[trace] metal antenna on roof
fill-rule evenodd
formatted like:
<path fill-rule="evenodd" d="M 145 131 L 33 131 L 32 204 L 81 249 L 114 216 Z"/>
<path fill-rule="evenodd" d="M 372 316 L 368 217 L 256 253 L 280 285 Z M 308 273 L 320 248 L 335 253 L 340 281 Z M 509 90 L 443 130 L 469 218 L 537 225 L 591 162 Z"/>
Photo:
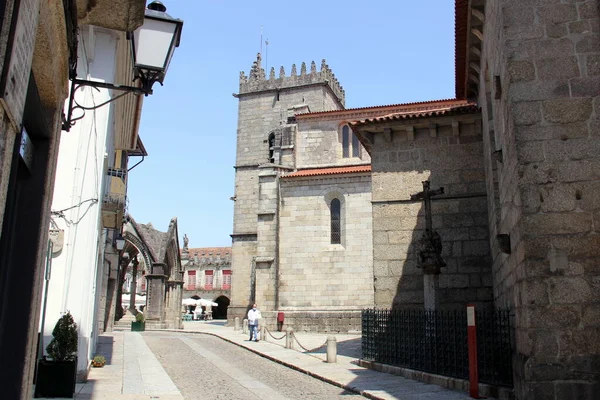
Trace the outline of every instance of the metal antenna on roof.
<path fill-rule="evenodd" d="M 265 41 L 265 70 L 268 71 L 268 48 L 269 42 L 268 37 Z"/>

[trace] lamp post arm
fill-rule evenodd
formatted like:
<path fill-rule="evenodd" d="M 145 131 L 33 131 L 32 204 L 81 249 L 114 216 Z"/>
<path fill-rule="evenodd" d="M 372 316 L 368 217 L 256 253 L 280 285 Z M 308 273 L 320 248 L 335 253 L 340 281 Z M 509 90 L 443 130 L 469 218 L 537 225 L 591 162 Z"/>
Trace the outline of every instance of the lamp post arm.
<path fill-rule="evenodd" d="M 153 93 L 152 89 L 146 89 L 138 87 L 133 86 L 119 85 L 103 82 L 91 81 L 78 79 L 74 79 L 73 82 L 76 86 L 89 86 L 97 88 L 103 88 L 112 90 L 116 90 L 134 93 L 140 95 L 142 94 L 147 96 Z"/>
<path fill-rule="evenodd" d="M 86 110 L 93 110 L 99 108 L 120 98 L 129 93 L 133 93 L 136 95 L 143 95 L 147 96 L 153 93 L 151 84 L 144 83 L 142 87 L 119 85 L 103 82 L 91 81 L 79 79 L 76 78 L 72 80 L 69 102 L 69 106 L 66 118 L 63 112 L 63 124 L 62 129 L 68 132 L 75 122 L 83 118 Z M 102 88 L 112 90 L 122 91 L 123 93 L 113 97 L 107 101 L 92 107 L 86 107 L 82 106 L 74 100 L 75 93 L 81 86 L 88 86 L 97 89 Z M 73 111 L 76 109 L 82 110 L 82 114 L 77 117 L 73 118 Z"/>

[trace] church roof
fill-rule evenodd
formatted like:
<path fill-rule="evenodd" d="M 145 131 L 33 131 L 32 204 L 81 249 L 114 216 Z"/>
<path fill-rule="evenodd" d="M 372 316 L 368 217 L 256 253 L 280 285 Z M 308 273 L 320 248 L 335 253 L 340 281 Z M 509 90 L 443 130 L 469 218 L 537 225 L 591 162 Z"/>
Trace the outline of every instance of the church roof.
<path fill-rule="evenodd" d="M 150 224 L 136 224 L 136 230 L 138 231 L 140 238 L 144 241 L 148 248 L 154 261 L 159 261 L 161 254 L 161 248 L 163 244 L 167 239 L 168 235 L 166 232 L 162 232 L 157 230 Z"/>
<path fill-rule="evenodd" d="M 479 108 L 475 102 L 470 102 L 466 100 L 459 100 L 448 104 L 438 104 L 437 106 L 420 109 L 406 110 L 385 115 L 370 118 L 366 118 L 349 123 L 353 127 L 359 127 L 366 124 L 381 122 L 388 122 L 428 117 L 435 117 L 448 115 L 465 114 L 479 112 Z"/>
<path fill-rule="evenodd" d="M 371 165 L 361 165 L 357 166 L 345 166 L 339 167 L 319 168 L 315 168 L 305 169 L 294 172 L 287 175 L 283 176 L 283 178 L 287 178 L 306 177 L 327 175 L 344 174 L 352 173 L 369 172 L 371 171 Z"/>
<path fill-rule="evenodd" d="M 421 102 L 394 104 L 326 111 L 298 114 L 295 116 L 297 120 L 328 117 L 343 117 L 358 119 L 368 117 L 360 114 L 371 114 L 368 116 L 385 115 L 395 112 L 400 112 L 400 110 L 390 110 L 411 107 L 427 107 L 434 106 L 440 103 L 459 101 L 466 98 L 467 92 L 467 48 L 469 16 L 469 0 L 455 0 L 455 99 L 434 100 Z"/>
<path fill-rule="evenodd" d="M 188 251 L 189 255 L 192 257 L 197 254 L 199 257 L 207 256 L 218 257 L 229 257 L 231 254 L 231 247 L 209 247 L 207 248 L 189 248 Z"/>

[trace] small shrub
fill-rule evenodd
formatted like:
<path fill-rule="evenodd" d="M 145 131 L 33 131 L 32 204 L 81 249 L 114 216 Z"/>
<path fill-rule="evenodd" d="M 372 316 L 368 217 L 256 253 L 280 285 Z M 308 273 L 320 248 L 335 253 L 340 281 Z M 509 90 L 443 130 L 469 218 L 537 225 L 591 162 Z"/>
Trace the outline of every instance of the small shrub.
<path fill-rule="evenodd" d="M 78 343 L 77 325 L 69 311 L 57 321 L 52 333 L 53 338 L 45 349 L 54 361 L 70 361 L 75 359 L 77 355 Z"/>
<path fill-rule="evenodd" d="M 105 364 L 106 360 L 104 356 L 100 355 L 95 355 L 93 359 L 93 362 L 99 364 Z"/>
<path fill-rule="evenodd" d="M 136 322 L 145 322 L 145 317 L 143 313 L 139 312 L 136 315 Z"/>

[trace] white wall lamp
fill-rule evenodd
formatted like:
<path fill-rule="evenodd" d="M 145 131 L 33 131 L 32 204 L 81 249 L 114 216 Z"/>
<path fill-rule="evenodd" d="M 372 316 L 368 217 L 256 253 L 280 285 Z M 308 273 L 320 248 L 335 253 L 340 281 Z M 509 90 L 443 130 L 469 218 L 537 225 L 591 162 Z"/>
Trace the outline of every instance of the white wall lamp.
<path fill-rule="evenodd" d="M 152 87 L 154 83 L 158 82 L 162 85 L 175 49 L 180 43 L 183 21 L 169 16 L 166 12 L 166 7 L 159 1 L 155 0 L 149 4 L 145 12 L 145 17 L 143 25 L 133 32 L 127 32 L 127 39 L 131 42 L 134 76 L 134 81 L 139 81 L 139 86 L 127 86 L 77 79 L 77 60 L 70 60 L 70 71 L 71 87 L 68 112 L 67 116 L 63 116 L 62 130 L 68 131 L 76 122 L 84 117 L 85 111 L 99 108 L 129 93 L 148 96 L 153 93 Z M 91 107 L 85 107 L 78 104 L 74 99 L 74 94 L 81 86 L 88 86 L 122 91 L 125 92 L 101 104 Z M 71 50 L 72 57 L 77 57 L 77 39 L 75 34 L 72 45 L 76 48 Z M 82 110 L 82 114 L 74 118 L 72 113 L 76 109 Z"/>
<path fill-rule="evenodd" d="M 126 241 L 120 233 L 116 236 L 114 242 L 114 246 L 119 252 L 123 250 L 125 246 Z"/>

